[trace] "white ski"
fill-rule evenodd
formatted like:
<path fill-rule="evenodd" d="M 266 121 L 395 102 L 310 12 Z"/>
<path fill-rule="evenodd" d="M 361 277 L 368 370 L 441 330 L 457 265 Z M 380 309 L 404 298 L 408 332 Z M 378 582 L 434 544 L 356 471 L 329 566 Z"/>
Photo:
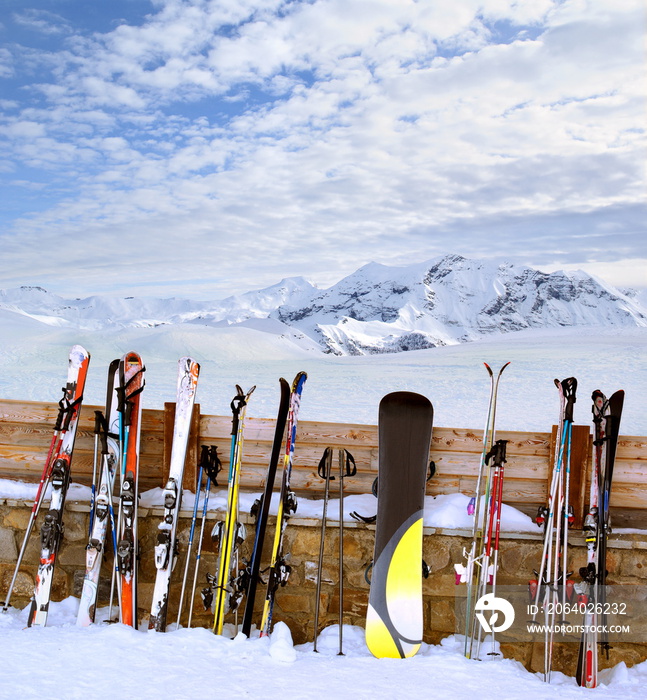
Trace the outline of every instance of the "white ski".
<path fill-rule="evenodd" d="M 179 359 L 176 413 L 168 479 L 164 491 L 164 517 L 158 528 L 157 543 L 155 547 L 155 563 L 157 571 L 148 628 L 163 632 L 166 628 L 170 580 L 176 557 L 176 536 L 178 515 L 181 505 L 183 476 L 192 414 L 200 367 L 198 363 L 189 357 Z"/>

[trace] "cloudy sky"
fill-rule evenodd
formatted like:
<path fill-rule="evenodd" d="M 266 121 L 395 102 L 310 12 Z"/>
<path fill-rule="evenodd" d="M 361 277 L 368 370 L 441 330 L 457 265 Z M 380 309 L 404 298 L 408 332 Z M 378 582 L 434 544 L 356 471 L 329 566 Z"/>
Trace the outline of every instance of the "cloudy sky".
<path fill-rule="evenodd" d="M 618 285 L 647 286 L 644 0 L 146 0 L 2 0 L 0 11 L 0 288 L 36 283 L 61 294 L 126 293 L 217 298 L 300 274 L 325 287 L 369 261 L 401 265 L 450 253 L 527 264 L 545 270 L 582 268 Z"/>

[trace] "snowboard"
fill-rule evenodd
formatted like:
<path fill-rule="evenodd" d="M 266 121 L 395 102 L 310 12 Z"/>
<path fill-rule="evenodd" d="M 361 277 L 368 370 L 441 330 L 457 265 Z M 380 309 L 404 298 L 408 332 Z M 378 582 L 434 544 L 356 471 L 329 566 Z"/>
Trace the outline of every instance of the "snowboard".
<path fill-rule="evenodd" d="M 380 401 L 378 424 L 378 502 L 374 554 L 366 623 L 366 642 L 371 653 L 378 658 L 403 658 L 413 656 L 420 648 L 423 633 L 422 566 L 423 516 L 426 478 L 428 466 L 433 418 L 433 407 L 426 397 L 412 392 L 395 392 L 387 395 Z"/>

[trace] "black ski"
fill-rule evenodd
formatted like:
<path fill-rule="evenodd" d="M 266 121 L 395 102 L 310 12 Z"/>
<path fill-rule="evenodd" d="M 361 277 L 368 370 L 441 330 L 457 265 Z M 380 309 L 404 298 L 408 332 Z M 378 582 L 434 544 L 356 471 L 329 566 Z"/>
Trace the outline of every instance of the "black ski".
<path fill-rule="evenodd" d="M 598 645 L 605 652 L 608 659 L 609 649 L 606 609 L 606 587 L 607 571 L 606 566 L 607 540 L 610 529 L 609 502 L 620 422 L 624 399 L 624 391 L 618 390 L 608 400 L 601 391 L 597 390 L 592 393 L 593 407 L 594 437 L 589 511 L 584 522 L 584 533 L 587 544 L 587 566 L 580 569 L 581 583 L 577 585 L 579 601 L 585 611 L 583 623 L 584 630 L 580 643 L 576 679 L 580 686 L 593 688 L 598 686 Z"/>
<path fill-rule="evenodd" d="M 278 463 L 280 459 L 290 403 L 290 383 L 283 378 L 279 378 L 281 392 L 272 449 L 265 482 L 264 491 L 260 499 L 255 502 L 252 509 L 257 515 L 256 529 L 252 555 L 249 565 L 243 570 L 246 581 L 246 601 L 241 630 L 246 636 L 250 637 L 256 591 L 259 582 L 263 583 L 260 577 L 260 568 L 266 529 L 269 516 L 269 511 Z"/>

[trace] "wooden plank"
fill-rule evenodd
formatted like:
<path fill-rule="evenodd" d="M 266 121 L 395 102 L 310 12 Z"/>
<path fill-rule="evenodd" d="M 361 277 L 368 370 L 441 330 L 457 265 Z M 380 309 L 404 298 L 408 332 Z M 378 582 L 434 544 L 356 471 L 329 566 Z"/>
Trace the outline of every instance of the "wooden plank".
<path fill-rule="evenodd" d="M 369 493 L 378 468 L 377 426 L 313 421 L 299 421 L 293 476 L 295 491 L 312 496 L 323 494 L 323 481 L 318 477 L 316 468 L 325 446 L 344 447 L 353 453 L 358 469 L 357 476 L 346 480 L 346 493 Z M 0 400 L 0 475 L 37 481 L 40 475 L 58 411 L 56 402 L 47 403 Z M 504 501 L 531 509 L 546 501 L 549 479 L 552 472 L 551 433 L 507 431 L 498 431 L 497 437 L 508 440 Z M 427 493 L 434 494 L 460 492 L 471 494 L 474 489 L 482 448 L 482 431 L 436 427 L 433 432 L 430 456 L 436 463 L 437 474 L 427 487 Z M 612 508 L 647 508 L 647 438 L 639 436 L 620 436 L 612 494 Z M 165 484 L 170 454 L 169 429 L 169 408 L 163 410 L 144 409 L 142 419 L 140 486 L 141 490 Z M 262 491 L 274 433 L 275 420 L 248 416 L 246 420 L 241 488 L 252 491 Z M 201 416 L 195 409 L 192 428 L 192 445 L 185 472 L 187 488 L 194 479 L 200 444 L 217 445 L 224 468 L 228 468 L 231 416 Z M 73 477 L 76 482 L 89 484 L 92 468 L 94 437 L 94 411 L 102 408 L 86 404 L 82 409 L 73 465 Z M 587 500 L 590 456 L 577 456 L 572 455 L 583 469 L 584 478 L 572 477 L 582 501 Z"/>
<path fill-rule="evenodd" d="M 0 399 L 0 423 L 17 423 L 38 424 L 48 426 L 52 429 L 55 423 L 58 412 L 58 403 L 26 402 L 4 399 Z M 163 418 L 163 410 L 157 409 L 149 409 L 143 408 L 142 427 L 147 429 L 162 430 Z M 104 411 L 104 407 L 90 404 L 83 404 L 81 408 L 79 426 L 92 432 L 94 425 L 94 410 Z"/>
<path fill-rule="evenodd" d="M 437 450 L 441 452 L 449 451 L 470 453 L 477 456 L 479 462 L 482 454 L 482 431 L 476 431 L 461 429 L 434 427 L 432 437 L 432 454 Z M 541 457 L 547 457 L 550 451 L 550 434 L 535 432 L 527 433 L 515 431 L 497 431 L 497 439 L 504 439 L 508 441 L 507 452 L 513 454 Z"/>
<path fill-rule="evenodd" d="M 617 484 L 614 482 L 611 492 L 610 501 L 610 508 L 613 516 L 613 510 L 616 508 L 636 508 L 647 509 L 647 491 L 634 485 Z"/>
<path fill-rule="evenodd" d="M 647 486 L 647 459 L 616 459 L 614 466 L 613 477 L 613 484 L 623 483 L 640 485 Z"/>
<path fill-rule="evenodd" d="M 0 399 L 0 421 L 16 422 L 21 423 L 39 423 L 54 426 L 59 410 L 58 403 L 30 402 L 26 402 L 14 400 Z"/>
<path fill-rule="evenodd" d="M 620 435 L 618 441 L 616 459 L 620 461 L 627 460 L 643 460 L 647 459 L 647 437 L 628 436 Z"/>
<path fill-rule="evenodd" d="M 572 425 L 570 476 L 570 504 L 573 509 L 574 518 L 572 527 L 579 530 L 582 528 L 587 500 L 586 483 L 589 470 L 588 466 L 590 458 L 592 439 L 588 425 Z"/>

